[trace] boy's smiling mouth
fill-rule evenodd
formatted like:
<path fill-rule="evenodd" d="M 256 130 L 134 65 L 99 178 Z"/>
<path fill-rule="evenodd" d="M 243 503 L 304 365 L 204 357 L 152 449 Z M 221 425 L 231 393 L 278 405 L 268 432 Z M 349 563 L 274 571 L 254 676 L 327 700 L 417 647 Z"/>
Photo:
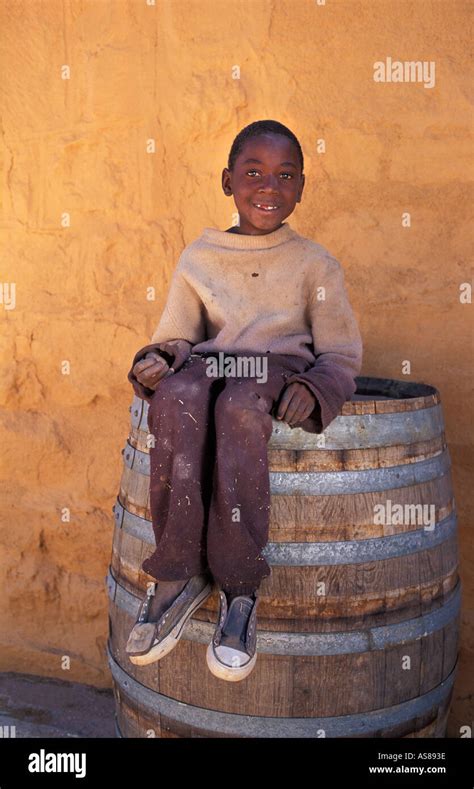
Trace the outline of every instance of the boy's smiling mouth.
<path fill-rule="evenodd" d="M 280 206 L 276 204 L 254 203 L 253 206 L 260 210 L 268 213 L 273 212 L 279 209 L 282 206 Z"/>

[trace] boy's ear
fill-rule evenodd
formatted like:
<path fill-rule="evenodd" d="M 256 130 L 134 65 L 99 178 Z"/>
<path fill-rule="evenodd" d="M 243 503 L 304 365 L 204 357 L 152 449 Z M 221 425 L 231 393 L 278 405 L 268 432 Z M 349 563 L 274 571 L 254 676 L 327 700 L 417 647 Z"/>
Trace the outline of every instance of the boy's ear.
<path fill-rule="evenodd" d="M 230 184 L 230 172 L 228 168 L 224 168 L 222 172 L 221 181 L 223 190 L 226 195 L 229 196 L 233 193 Z"/>

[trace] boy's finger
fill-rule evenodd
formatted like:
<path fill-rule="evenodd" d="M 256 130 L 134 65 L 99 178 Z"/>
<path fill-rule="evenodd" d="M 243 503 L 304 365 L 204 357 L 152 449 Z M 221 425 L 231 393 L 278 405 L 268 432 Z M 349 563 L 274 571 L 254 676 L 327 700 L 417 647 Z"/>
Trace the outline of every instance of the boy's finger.
<path fill-rule="evenodd" d="M 156 365 L 162 366 L 167 363 L 165 360 L 159 357 L 152 357 L 150 356 L 140 361 L 134 366 L 134 371 L 143 372 L 144 370 Z"/>
<path fill-rule="evenodd" d="M 139 380 L 145 382 L 145 384 L 154 384 L 159 382 L 162 378 L 166 377 L 167 373 L 169 372 L 167 368 L 162 368 L 162 369 L 151 371 L 146 371 L 140 376 Z"/>
<path fill-rule="evenodd" d="M 165 376 L 169 369 L 165 361 L 164 365 L 158 364 L 154 364 L 146 369 L 136 374 L 138 380 L 145 385 L 154 383 L 158 382 L 161 378 Z"/>
<path fill-rule="evenodd" d="M 292 397 L 286 411 L 285 417 L 285 421 L 291 424 L 297 420 L 301 411 L 301 400 L 299 395 L 295 393 Z"/>
<path fill-rule="evenodd" d="M 148 388 L 155 389 L 160 381 L 174 374 L 175 372 L 173 368 L 170 368 L 164 371 L 163 371 L 157 376 L 152 380 L 147 382 L 145 385 L 148 385 Z"/>
<path fill-rule="evenodd" d="M 283 393 L 278 407 L 277 414 L 277 419 L 284 419 L 288 404 L 292 396 L 291 391 L 287 389 Z"/>
<path fill-rule="evenodd" d="M 139 369 L 136 374 L 137 375 L 153 376 L 162 371 L 168 369 L 167 363 L 163 360 L 156 361 L 152 360 L 147 360 L 151 362 L 146 368 Z"/>
<path fill-rule="evenodd" d="M 291 421 L 293 425 L 299 424 L 307 419 L 311 414 L 315 407 L 312 404 L 308 405 L 303 400 L 297 411 L 294 415 Z"/>
<path fill-rule="evenodd" d="M 296 424 L 303 421 L 312 413 L 314 406 L 313 400 L 315 399 L 307 393 L 304 387 L 295 388 L 294 395 L 286 414 L 285 419 L 293 424 Z"/>

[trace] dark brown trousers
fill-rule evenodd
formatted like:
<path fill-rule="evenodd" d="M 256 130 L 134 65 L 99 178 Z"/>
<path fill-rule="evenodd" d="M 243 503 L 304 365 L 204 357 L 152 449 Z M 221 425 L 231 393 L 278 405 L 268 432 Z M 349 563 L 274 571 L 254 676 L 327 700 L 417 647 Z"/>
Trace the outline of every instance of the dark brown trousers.
<path fill-rule="evenodd" d="M 187 579 L 207 569 L 220 587 L 235 594 L 251 594 L 270 573 L 270 567 L 261 553 L 268 540 L 270 498 L 267 447 L 272 431 L 272 418 L 287 377 L 304 369 L 305 363 L 300 357 L 271 354 L 258 354 L 267 360 L 266 382 L 259 381 L 259 372 L 250 377 L 210 376 L 207 359 L 218 354 L 192 354 L 177 372 L 159 382 L 149 404 L 148 427 L 155 440 L 150 449 L 150 508 L 157 549 L 142 563 L 142 569 L 157 580 Z"/>

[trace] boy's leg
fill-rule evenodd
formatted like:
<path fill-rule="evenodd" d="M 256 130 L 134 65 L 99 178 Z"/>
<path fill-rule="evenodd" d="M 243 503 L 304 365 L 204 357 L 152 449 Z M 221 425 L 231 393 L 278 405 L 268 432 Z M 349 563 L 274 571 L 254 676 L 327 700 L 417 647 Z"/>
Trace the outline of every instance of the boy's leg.
<path fill-rule="evenodd" d="M 259 382 L 257 377 L 239 378 L 227 377 L 224 390 L 218 395 L 215 406 L 216 458 L 208 523 L 207 550 L 209 566 L 215 579 L 222 588 L 233 595 L 250 594 L 257 589 L 264 577 L 270 575 L 270 567 L 261 553 L 268 540 L 270 493 L 267 446 L 272 433 L 272 411 L 279 398 L 287 378 L 301 367 L 301 360 L 290 356 L 267 354 L 267 382 Z"/>
<path fill-rule="evenodd" d="M 148 413 L 148 429 L 155 437 L 155 446 L 150 448 L 150 504 L 153 529 L 157 548 L 142 564 L 142 569 L 157 580 L 168 581 L 186 579 L 205 571 L 207 567 L 207 554 L 205 540 L 205 494 L 212 481 L 212 464 L 209 460 L 209 425 L 212 420 L 212 406 L 219 387 L 216 379 L 206 376 L 205 356 L 191 356 L 178 372 L 160 381 L 151 400 Z"/>

